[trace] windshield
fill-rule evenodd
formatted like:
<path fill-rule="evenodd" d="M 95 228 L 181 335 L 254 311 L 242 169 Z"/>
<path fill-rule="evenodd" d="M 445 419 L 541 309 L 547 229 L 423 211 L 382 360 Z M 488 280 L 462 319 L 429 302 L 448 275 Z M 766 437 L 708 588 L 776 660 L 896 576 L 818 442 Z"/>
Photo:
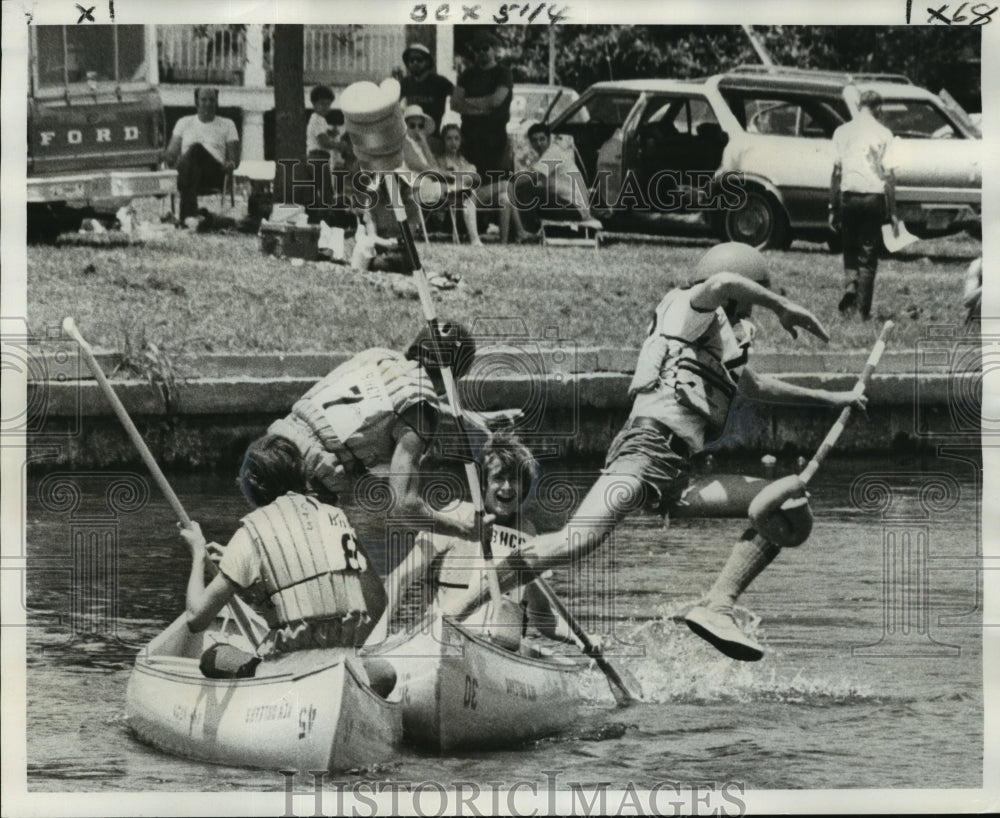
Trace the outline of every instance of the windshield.
<path fill-rule="evenodd" d="M 895 136 L 906 138 L 922 138 L 961 137 L 962 135 L 944 113 L 930 102 L 925 100 L 900 100 L 884 99 L 875 115 L 878 120 L 893 132 Z"/>
<path fill-rule="evenodd" d="M 584 100 L 574 112 L 569 122 L 611 125 L 618 127 L 622 125 L 635 104 L 639 94 L 635 92 L 597 92 Z"/>
<path fill-rule="evenodd" d="M 526 120 L 539 122 L 546 121 L 546 114 L 548 113 L 547 121 L 553 121 L 577 99 L 577 94 L 570 89 L 546 88 L 539 89 L 518 87 L 515 85 L 511 108 L 511 119 Z"/>
<path fill-rule="evenodd" d="M 37 44 L 36 56 L 38 89 L 61 88 L 65 85 L 125 82 L 143 80 L 145 76 L 144 43 L 144 27 L 140 25 L 129 26 L 91 25 L 87 26 L 36 26 Z"/>

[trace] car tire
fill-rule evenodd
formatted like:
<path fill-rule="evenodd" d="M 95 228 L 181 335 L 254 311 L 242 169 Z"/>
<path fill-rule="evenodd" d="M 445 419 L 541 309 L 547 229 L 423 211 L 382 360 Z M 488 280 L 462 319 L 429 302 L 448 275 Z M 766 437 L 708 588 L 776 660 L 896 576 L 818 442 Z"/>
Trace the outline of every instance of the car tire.
<path fill-rule="evenodd" d="M 790 243 L 790 232 L 788 228 L 788 220 L 781 207 L 771 196 L 760 190 L 749 190 L 745 200 L 738 209 L 726 211 L 723 218 L 723 232 L 726 240 L 744 243 L 759 249 L 771 248 L 786 248 Z"/>

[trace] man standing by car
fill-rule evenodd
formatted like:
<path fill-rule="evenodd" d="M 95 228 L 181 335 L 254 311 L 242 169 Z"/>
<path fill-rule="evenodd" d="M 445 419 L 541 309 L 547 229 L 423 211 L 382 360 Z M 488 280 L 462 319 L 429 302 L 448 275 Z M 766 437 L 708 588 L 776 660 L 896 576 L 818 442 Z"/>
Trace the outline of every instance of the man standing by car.
<path fill-rule="evenodd" d="M 461 74 L 451 99 L 451 108 L 462 116 L 461 135 L 466 157 L 474 164 L 485 186 L 498 181 L 497 177 L 506 178 L 512 170 L 506 128 L 510 116 L 513 82 L 513 77 L 509 67 L 498 64 L 496 57 L 500 42 L 496 36 L 488 32 L 478 32 L 473 39 L 475 62 Z"/>
<path fill-rule="evenodd" d="M 835 158 L 832 178 L 829 222 L 832 229 L 841 233 L 845 273 L 845 289 L 838 306 L 842 314 L 857 309 L 863 321 L 869 319 L 881 240 L 881 225 L 889 218 L 896 236 L 899 231 L 899 220 L 896 212 L 894 167 L 892 152 L 893 133 L 875 118 L 875 113 L 881 104 L 881 97 L 875 91 L 865 91 L 860 96 L 857 117 L 837 128 L 833 135 Z"/>

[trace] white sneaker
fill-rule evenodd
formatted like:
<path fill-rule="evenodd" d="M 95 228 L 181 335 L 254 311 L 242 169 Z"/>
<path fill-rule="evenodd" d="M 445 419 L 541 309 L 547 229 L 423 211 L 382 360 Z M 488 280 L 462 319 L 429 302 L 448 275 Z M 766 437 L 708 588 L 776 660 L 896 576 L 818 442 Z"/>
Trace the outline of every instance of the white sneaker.
<path fill-rule="evenodd" d="M 693 632 L 710 643 L 718 650 L 729 657 L 741 661 L 759 661 L 765 652 L 758 642 L 739 628 L 731 605 L 697 605 L 686 614 L 685 621 Z"/>

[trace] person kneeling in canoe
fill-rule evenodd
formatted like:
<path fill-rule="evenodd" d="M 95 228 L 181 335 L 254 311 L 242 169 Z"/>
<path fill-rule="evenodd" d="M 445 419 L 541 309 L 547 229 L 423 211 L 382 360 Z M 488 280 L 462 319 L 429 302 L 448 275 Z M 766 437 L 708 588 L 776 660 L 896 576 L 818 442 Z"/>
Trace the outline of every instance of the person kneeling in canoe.
<path fill-rule="evenodd" d="M 394 502 L 390 514 L 423 521 L 451 534 L 470 535 L 475 532 L 475 520 L 462 520 L 428 505 L 420 494 L 421 462 L 441 430 L 441 416 L 447 408 L 439 398 L 445 392 L 436 348 L 425 328 L 404 353 L 382 348 L 367 349 L 331 371 L 294 404 L 289 415 L 270 424 L 267 437 L 258 440 L 254 446 L 284 448 L 287 441 L 302 453 L 309 487 L 322 497 L 334 498 L 352 489 L 358 479 L 376 469 L 387 469 Z M 475 353 L 476 343 L 465 327 L 456 323 L 441 323 L 443 356 L 457 380 L 470 368 Z"/>
<path fill-rule="evenodd" d="M 535 532 L 534 524 L 524 515 L 524 505 L 539 474 L 539 464 L 531 451 L 511 432 L 498 431 L 489 438 L 476 460 L 483 489 L 483 505 L 490 527 L 492 557 L 499 562 L 515 553 Z M 482 551 L 478 540 L 423 532 L 415 540 L 414 548 L 388 582 L 391 611 L 397 611 L 396 626 L 418 623 L 402 623 L 399 614 L 403 598 L 425 577 L 433 591 L 433 606 L 447 608 L 452 599 L 466 594 L 471 586 L 486 588 Z M 513 650 L 519 647 L 521 636 L 528 627 L 534 627 L 545 636 L 558 641 L 571 641 L 571 630 L 549 604 L 546 591 L 536 581 L 514 590 L 505 597 L 523 610 L 523 614 L 512 606 L 498 615 L 488 602 L 464 620 L 463 624 L 481 629 L 496 641 Z M 462 503 L 456 513 L 473 525 L 474 511 L 470 503 Z M 424 614 L 419 610 L 417 620 Z"/>
<path fill-rule="evenodd" d="M 386 607 L 384 586 L 343 511 L 308 494 L 303 458 L 293 443 L 266 438 L 248 448 L 241 474 L 240 490 L 254 510 L 242 519 L 242 524 L 226 546 L 208 545 L 197 522 L 179 530 L 192 552 L 192 566 L 185 597 L 189 629 L 196 634 L 211 626 L 220 610 L 236 595 L 253 607 L 270 627 L 255 657 L 227 646 L 214 646 L 202 657 L 202 671 L 213 677 L 252 676 L 260 659 L 306 649 L 362 646 Z M 219 573 L 205 586 L 206 560 L 217 557 Z"/>
<path fill-rule="evenodd" d="M 637 362 L 629 393 L 633 403 L 629 419 L 611 444 L 603 472 L 563 530 L 533 538 L 500 576 L 504 585 L 518 582 L 517 570 L 537 573 L 549 564 L 581 558 L 611 538 L 618 521 L 646 506 L 666 513 L 677 504 L 689 482 L 690 458 L 723 432 L 731 404 L 738 391 L 745 400 L 865 409 L 867 400 L 861 392 L 811 389 L 755 373 L 747 364 L 754 331 L 749 322 L 754 305 L 770 309 L 794 339 L 800 327 L 827 342 L 829 335 L 811 311 L 770 290 L 770 274 L 764 255 L 747 245 L 729 242 L 712 247 L 699 261 L 691 285 L 670 290 L 658 305 Z M 761 646 L 736 623 L 733 606 L 739 596 L 784 547 L 798 546 L 808 535 L 811 523 L 804 485 L 794 477 L 772 484 L 778 491 L 762 492 L 750 507 L 750 517 L 760 536 L 738 542 L 709 593 L 685 617 L 690 628 L 729 657 L 745 661 L 757 661 L 764 655 Z M 471 592 L 445 612 L 460 615 L 479 604 Z"/>

